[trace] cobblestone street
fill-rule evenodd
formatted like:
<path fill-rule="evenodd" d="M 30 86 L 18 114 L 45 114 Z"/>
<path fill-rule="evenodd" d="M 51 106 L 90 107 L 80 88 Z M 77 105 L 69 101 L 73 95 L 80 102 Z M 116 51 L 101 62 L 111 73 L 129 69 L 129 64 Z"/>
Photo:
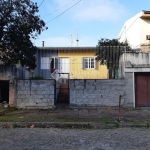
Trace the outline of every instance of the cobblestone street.
<path fill-rule="evenodd" d="M 13 129 L 0 129 L 0 150 L 68 150 L 122 150 L 149 150 L 150 148 L 150 141 L 149 143 L 150 135 L 150 129 L 134 128 L 122 128 L 116 129 L 94 130 L 85 129 L 83 130 L 75 129 L 60 129 L 50 128 L 52 129 L 44 128 L 45 129 L 37 128 L 17 128 Z"/>

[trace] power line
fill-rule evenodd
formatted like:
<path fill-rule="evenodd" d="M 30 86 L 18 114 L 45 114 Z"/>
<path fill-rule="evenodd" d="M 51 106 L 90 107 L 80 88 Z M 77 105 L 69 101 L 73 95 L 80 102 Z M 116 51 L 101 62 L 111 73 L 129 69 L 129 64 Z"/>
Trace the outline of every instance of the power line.
<path fill-rule="evenodd" d="M 49 23 L 63 14 L 69 10 L 80 2 L 81 0 L 78 1 L 78 2 L 73 5 L 63 12 L 49 21 L 45 24 L 48 24 Z"/>
<path fill-rule="evenodd" d="M 39 9 L 42 4 L 43 4 L 44 0 L 43 0 L 39 6 Z"/>
<path fill-rule="evenodd" d="M 43 18 L 56 12 L 65 7 L 74 1 L 76 0 L 74 0 L 61 7 L 50 13 L 42 17 Z"/>
<path fill-rule="evenodd" d="M 123 35 L 125 34 L 126 37 L 126 33 L 137 20 L 139 17 L 139 15 L 131 24 L 126 30 L 126 26 L 125 25 L 125 30 L 120 34 L 119 38 Z"/>

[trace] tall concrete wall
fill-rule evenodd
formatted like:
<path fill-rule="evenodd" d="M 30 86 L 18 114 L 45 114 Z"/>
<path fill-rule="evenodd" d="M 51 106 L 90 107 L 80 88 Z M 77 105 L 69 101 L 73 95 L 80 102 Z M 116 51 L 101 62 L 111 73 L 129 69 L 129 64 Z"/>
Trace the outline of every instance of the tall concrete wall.
<path fill-rule="evenodd" d="M 125 98 L 126 93 L 125 95 L 126 90 L 128 92 L 125 87 L 125 80 L 70 80 L 70 103 L 71 105 L 86 106 L 118 106 L 119 102 L 119 97 L 121 94 L 122 98 L 121 101 L 122 106 L 134 106 L 131 104 L 131 100 L 126 96 Z M 129 83 L 127 88 L 131 85 Z"/>
<path fill-rule="evenodd" d="M 17 80 L 16 83 L 16 95 L 17 107 L 20 108 L 49 108 L 53 107 L 54 103 L 54 81 L 53 79 L 51 80 Z"/>

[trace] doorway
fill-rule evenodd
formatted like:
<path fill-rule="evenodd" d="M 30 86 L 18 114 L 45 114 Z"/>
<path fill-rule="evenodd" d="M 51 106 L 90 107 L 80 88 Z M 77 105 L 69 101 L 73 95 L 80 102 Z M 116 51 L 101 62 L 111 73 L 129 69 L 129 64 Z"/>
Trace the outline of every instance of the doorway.
<path fill-rule="evenodd" d="M 8 104 L 9 102 L 9 81 L 5 80 L 0 80 L 0 103 L 4 102 L 5 100 Z"/>
<path fill-rule="evenodd" d="M 69 59 L 70 58 L 59 58 L 59 72 L 61 76 L 60 77 L 60 78 L 64 78 L 68 79 L 68 75 L 70 70 L 69 66 L 70 68 Z"/>

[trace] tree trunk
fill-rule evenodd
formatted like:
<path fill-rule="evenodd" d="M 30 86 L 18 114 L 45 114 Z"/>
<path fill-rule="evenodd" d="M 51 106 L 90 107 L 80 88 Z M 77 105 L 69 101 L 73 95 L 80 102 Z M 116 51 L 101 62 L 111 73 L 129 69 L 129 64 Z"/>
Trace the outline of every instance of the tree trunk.
<path fill-rule="evenodd" d="M 109 79 L 112 79 L 112 69 L 109 69 Z"/>

